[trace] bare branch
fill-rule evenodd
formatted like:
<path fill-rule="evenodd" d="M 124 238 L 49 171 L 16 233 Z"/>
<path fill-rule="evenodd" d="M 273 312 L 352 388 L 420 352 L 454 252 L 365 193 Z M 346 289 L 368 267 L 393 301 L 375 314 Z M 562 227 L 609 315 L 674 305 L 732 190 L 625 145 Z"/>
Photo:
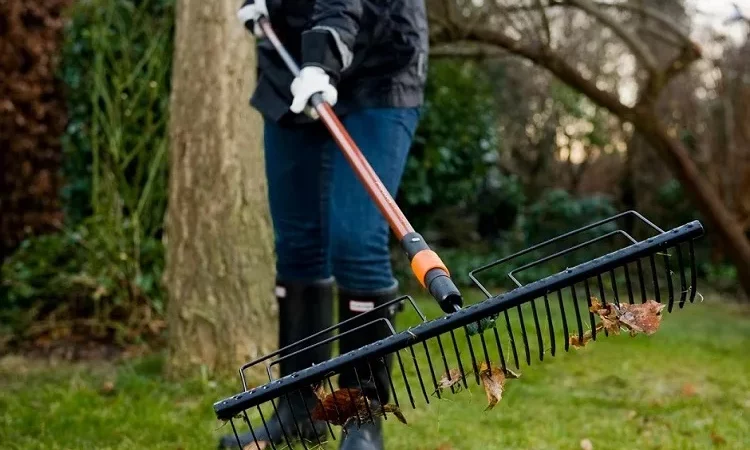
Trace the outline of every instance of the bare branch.
<path fill-rule="evenodd" d="M 690 42 L 692 41 L 685 31 L 681 30 L 670 17 L 654 9 L 638 4 L 630 2 L 622 3 L 609 3 L 600 1 L 594 3 L 600 7 L 607 8 L 605 7 L 640 13 L 646 17 L 655 21 L 665 28 L 665 30 L 670 32 L 680 39 L 684 43 Z"/>
<path fill-rule="evenodd" d="M 642 62 L 648 71 L 652 74 L 658 71 L 658 65 L 655 57 L 645 44 L 635 35 L 629 31 L 613 17 L 605 12 L 593 2 L 589 0 L 565 0 L 570 4 L 584 11 L 594 17 L 607 26 L 624 41 L 631 50 L 636 58 Z"/>
<path fill-rule="evenodd" d="M 507 52 L 500 49 L 495 46 L 482 45 L 474 43 L 465 43 L 458 42 L 447 44 L 441 44 L 430 48 L 429 58 L 455 58 L 478 59 L 500 58 L 510 56 Z"/>
<path fill-rule="evenodd" d="M 546 38 L 546 42 L 548 46 L 551 46 L 551 33 L 549 20 L 546 13 L 545 9 L 545 5 L 543 5 L 542 0 L 535 0 L 535 4 L 536 4 L 540 14 Z"/>

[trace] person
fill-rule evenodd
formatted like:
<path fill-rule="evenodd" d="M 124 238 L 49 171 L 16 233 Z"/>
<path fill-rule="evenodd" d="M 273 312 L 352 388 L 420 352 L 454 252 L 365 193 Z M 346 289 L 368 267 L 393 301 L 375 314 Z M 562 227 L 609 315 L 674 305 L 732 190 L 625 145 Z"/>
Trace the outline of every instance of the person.
<path fill-rule="evenodd" d="M 425 0 L 246 0 L 239 10 L 238 18 L 257 39 L 257 85 L 249 102 L 263 116 L 265 165 L 276 256 L 276 293 L 279 315 L 279 347 L 283 348 L 332 325 L 334 287 L 338 298 L 338 322 L 354 318 L 353 324 L 338 331 L 343 333 L 358 325 L 356 316 L 397 297 L 399 289 L 390 264 L 388 225 L 323 124 L 307 106 L 311 95 L 321 92 L 392 196 L 396 196 L 419 119 L 426 79 L 428 42 Z M 307 417 L 317 401 L 313 392 L 309 390 L 276 403 L 277 411 L 252 429 L 258 442 L 287 443 L 284 436 L 316 443 L 316 434 L 322 439 L 328 430 L 325 422 L 312 423 Z M 338 379 L 339 388 L 359 388 L 362 381 L 366 396 L 384 403 L 388 402 L 390 359 L 382 364 L 343 372 Z M 378 450 L 383 448 L 382 425 L 378 419 L 373 423 L 352 424 L 342 435 L 340 449 Z M 281 377 L 331 358 L 331 345 L 321 345 L 279 363 Z M 367 327 L 338 341 L 339 353 L 345 353 L 390 335 L 386 327 Z M 262 16 L 267 17 L 276 34 L 301 67 L 299 75 L 294 77 L 256 22 Z M 220 448 L 237 448 L 234 434 L 222 438 Z M 392 320 L 397 311 L 389 307 L 372 314 Z M 240 434 L 242 446 L 254 442 L 251 431 Z"/>

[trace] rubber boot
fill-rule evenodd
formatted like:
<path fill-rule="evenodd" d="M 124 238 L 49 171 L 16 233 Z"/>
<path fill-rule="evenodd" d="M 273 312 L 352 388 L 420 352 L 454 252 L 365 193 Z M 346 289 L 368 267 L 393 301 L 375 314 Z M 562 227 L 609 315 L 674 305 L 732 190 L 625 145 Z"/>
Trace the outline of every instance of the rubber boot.
<path fill-rule="evenodd" d="M 358 366 L 354 369 L 342 372 L 339 377 L 339 388 L 362 389 L 364 394 L 374 404 L 387 404 L 390 398 L 390 383 L 389 378 L 392 361 L 392 354 L 381 361 L 372 361 Z M 340 450 L 383 450 L 383 440 L 381 418 L 376 416 L 372 422 L 368 418 L 359 423 L 354 419 L 343 432 Z M 340 288 L 338 308 L 340 322 L 358 315 L 397 297 L 397 284 L 393 288 L 367 294 L 350 292 Z M 341 354 L 345 353 L 389 336 L 392 334 L 382 322 L 364 328 L 341 339 L 339 343 Z M 368 315 L 361 320 L 356 320 L 339 331 L 340 333 L 379 318 L 386 318 L 393 323 L 396 313 L 403 308 L 401 304 L 396 304 Z"/>
<path fill-rule="evenodd" d="M 285 347 L 333 325 L 332 309 L 333 301 L 333 278 L 312 283 L 288 283 L 277 282 L 276 289 L 279 317 L 279 348 Z M 316 434 L 322 440 L 327 430 L 325 421 L 311 423 L 308 412 L 313 410 L 317 400 L 311 388 L 295 393 L 274 400 L 278 413 L 266 419 L 266 427 L 261 423 L 256 425 L 253 430 L 258 442 L 264 441 L 271 442 L 275 445 L 286 444 L 285 433 L 292 445 L 301 438 L 310 441 L 316 441 Z M 296 355 L 279 363 L 279 372 L 282 377 L 324 361 L 331 358 L 331 344 L 327 343 Z M 219 448 L 238 448 L 236 437 L 233 434 L 221 437 Z M 331 335 L 327 333 L 309 342 L 293 348 L 278 357 L 294 352 Z M 240 443 L 243 447 L 253 442 L 253 433 L 249 431 L 240 435 Z M 299 426 L 300 433 L 296 432 Z"/>

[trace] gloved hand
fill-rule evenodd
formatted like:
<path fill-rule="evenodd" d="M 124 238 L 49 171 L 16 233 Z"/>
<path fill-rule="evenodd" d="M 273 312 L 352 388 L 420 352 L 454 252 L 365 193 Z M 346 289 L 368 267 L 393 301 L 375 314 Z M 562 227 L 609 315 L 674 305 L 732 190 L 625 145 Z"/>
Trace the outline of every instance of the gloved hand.
<path fill-rule="evenodd" d="M 314 66 L 306 66 L 301 69 L 299 76 L 294 79 L 291 85 L 291 91 L 294 97 L 290 109 L 293 112 L 298 114 L 304 111 L 309 116 L 314 119 L 318 119 L 318 115 L 314 108 L 309 107 L 309 100 L 313 94 L 321 93 L 324 100 L 331 106 L 336 105 L 338 94 L 337 89 L 330 82 L 330 78 L 322 68 Z"/>
<path fill-rule="evenodd" d="M 238 11 L 237 16 L 238 18 L 246 28 L 258 38 L 263 38 L 264 34 L 261 27 L 257 23 L 258 19 L 264 16 L 268 18 L 268 12 L 266 4 L 266 0 L 245 0 L 244 4 Z"/>

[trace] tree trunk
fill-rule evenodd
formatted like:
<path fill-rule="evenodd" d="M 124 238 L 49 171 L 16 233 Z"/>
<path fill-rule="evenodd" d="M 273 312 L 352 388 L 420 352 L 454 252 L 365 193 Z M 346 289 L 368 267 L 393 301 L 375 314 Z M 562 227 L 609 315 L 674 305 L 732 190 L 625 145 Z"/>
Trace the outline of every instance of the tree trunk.
<path fill-rule="evenodd" d="M 746 237 L 739 223 L 727 208 L 715 189 L 708 182 L 701 173 L 696 164 L 690 159 L 688 151 L 678 139 L 670 135 L 668 130 L 651 109 L 640 109 L 634 116 L 633 122 L 637 131 L 642 134 L 659 153 L 662 159 L 671 167 L 672 171 L 689 193 L 713 232 L 717 233 L 719 239 L 723 241 L 726 252 L 736 267 L 738 279 L 745 293 L 750 297 L 750 241 Z"/>
<path fill-rule="evenodd" d="M 169 358 L 168 373 L 175 376 L 186 374 L 201 366 L 216 374 L 236 371 L 240 365 L 276 347 L 273 250 L 273 235 L 269 217 L 261 140 L 262 131 L 260 117 L 248 106 L 247 97 L 254 83 L 255 55 L 251 38 L 236 20 L 236 3 L 223 1 L 178 0 L 176 12 L 176 30 L 171 105 L 169 202 L 166 221 L 166 260 L 165 280 L 168 291 Z"/>

